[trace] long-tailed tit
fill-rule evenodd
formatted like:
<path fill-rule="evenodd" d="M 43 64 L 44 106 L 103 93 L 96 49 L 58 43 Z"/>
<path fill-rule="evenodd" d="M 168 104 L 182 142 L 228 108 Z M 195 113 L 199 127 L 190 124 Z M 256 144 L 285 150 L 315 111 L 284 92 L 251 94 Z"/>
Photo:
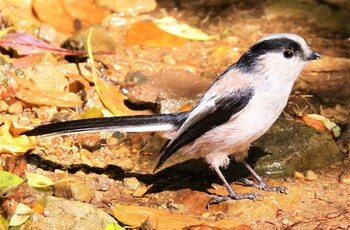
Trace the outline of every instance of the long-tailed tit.
<path fill-rule="evenodd" d="M 64 122 L 39 126 L 23 134 L 30 135 L 56 135 L 107 130 L 130 132 L 157 131 L 172 131 L 175 135 L 164 147 L 158 162 L 155 167 L 156 171 L 167 159 L 181 148 L 187 146 L 187 153 L 194 158 L 203 158 L 218 175 L 230 195 L 222 197 L 218 196 L 212 198 L 210 202 L 219 202 L 229 199 L 250 199 L 255 200 L 259 193 L 237 194 L 227 182 L 220 170 L 228 166 L 230 155 L 238 162 L 242 162 L 258 181 L 258 184 L 243 178 L 244 184 L 265 190 L 285 193 L 287 189 L 283 187 L 272 187 L 266 184 L 263 180 L 244 160 L 247 155 L 250 144 L 265 133 L 279 116 L 286 104 L 294 83 L 304 66 L 311 60 L 319 59 L 320 55 L 312 51 L 304 39 L 298 35 L 286 33 L 268 35 L 261 39 L 246 51 L 238 61 L 227 69 L 215 80 L 192 110 L 188 112 L 169 114 L 87 119 Z"/>

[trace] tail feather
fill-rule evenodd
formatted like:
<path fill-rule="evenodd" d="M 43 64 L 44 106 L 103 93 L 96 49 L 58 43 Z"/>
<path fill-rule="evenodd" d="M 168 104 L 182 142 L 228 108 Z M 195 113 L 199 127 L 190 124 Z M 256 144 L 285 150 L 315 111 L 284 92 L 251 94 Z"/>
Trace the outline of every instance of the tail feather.
<path fill-rule="evenodd" d="M 35 136 L 39 135 L 50 136 L 79 133 L 106 131 L 136 132 L 159 131 L 166 131 L 176 129 L 181 126 L 184 121 L 188 116 L 188 112 L 179 113 L 156 115 L 148 115 L 126 116 L 119 117 L 97 118 L 85 119 L 62 122 L 55 123 L 38 126 L 31 130 L 26 131 L 22 134 L 29 136 Z"/>

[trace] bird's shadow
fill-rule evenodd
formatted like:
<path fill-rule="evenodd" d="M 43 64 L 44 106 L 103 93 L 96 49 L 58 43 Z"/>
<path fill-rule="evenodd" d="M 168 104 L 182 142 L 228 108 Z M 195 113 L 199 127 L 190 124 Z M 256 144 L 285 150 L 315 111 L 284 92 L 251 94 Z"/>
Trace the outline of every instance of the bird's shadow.
<path fill-rule="evenodd" d="M 146 185 L 151 185 L 146 194 L 156 193 L 164 191 L 176 191 L 182 189 L 188 189 L 205 192 L 210 188 L 212 183 L 222 184 L 215 172 L 209 168 L 207 163 L 200 159 L 193 159 L 165 168 L 153 174 L 146 174 L 126 172 L 119 167 L 114 165 L 108 165 L 104 168 L 94 167 L 84 164 L 78 164 L 67 166 L 42 158 L 38 155 L 34 154 L 29 154 L 26 158 L 28 163 L 49 171 L 53 171 L 57 169 L 65 170 L 73 174 L 78 171 L 82 171 L 88 173 L 104 174 L 115 180 L 122 180 L 125 178 L 134 177 Z M 240 178 L 250 176 L 249 171 L 240 163 L 231 160 L 229 167 L 223 170 L 222 171 L 226 179 L 230 183 L 236 181 Z M 250 152 L 249 157 L 245 160 L 252 166 L 254 166 L 259 157 L 266 155 L 260 148 L 252 147 L 249 152 Z"/>

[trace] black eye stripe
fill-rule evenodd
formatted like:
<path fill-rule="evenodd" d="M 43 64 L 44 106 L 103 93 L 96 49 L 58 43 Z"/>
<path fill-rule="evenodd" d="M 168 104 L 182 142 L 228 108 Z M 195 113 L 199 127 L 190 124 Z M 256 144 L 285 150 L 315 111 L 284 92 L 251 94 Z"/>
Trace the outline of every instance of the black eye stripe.
<path fill-rule="evenodd" d="M 285 54 L 283 53 L 288 50 L 290 51 L 294 51 L 292 55 L 297 54 L 302 56 L 304 51 L 299 43 L 291 39 L 282 37 L 284 38 L 280 38 L 265 40 L 260 42 L 254 45 L 244 54 L 243 55 L 236 64 L 236 66 L 242 69 L 242 71 L 246 72 L 253 71 L 256 65 L 256 62 L 259 61 L 259 58 L 267 53 L 272 52 Z"/>

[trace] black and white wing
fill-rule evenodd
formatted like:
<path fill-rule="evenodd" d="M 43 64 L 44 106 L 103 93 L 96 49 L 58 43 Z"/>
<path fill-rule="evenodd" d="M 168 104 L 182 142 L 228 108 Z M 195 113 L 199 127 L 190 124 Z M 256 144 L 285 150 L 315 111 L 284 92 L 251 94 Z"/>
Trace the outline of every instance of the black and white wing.
<path fill-rule="evenodd" d="M 252 88 L 246 87 L 248 88 L 242 88 L 230 90 L 218 95 L 214 95 L 209 98 L 205 95 L 189 115 L 187 119 L 176 134 L 174 138 L 166 145 L 154 170 L 156 170 L 173 154 L 185 145 L 190 143 L 208 131 L 228 121 L 233 116 L 241 111 L 248 104 L 254 93 Z"/>

